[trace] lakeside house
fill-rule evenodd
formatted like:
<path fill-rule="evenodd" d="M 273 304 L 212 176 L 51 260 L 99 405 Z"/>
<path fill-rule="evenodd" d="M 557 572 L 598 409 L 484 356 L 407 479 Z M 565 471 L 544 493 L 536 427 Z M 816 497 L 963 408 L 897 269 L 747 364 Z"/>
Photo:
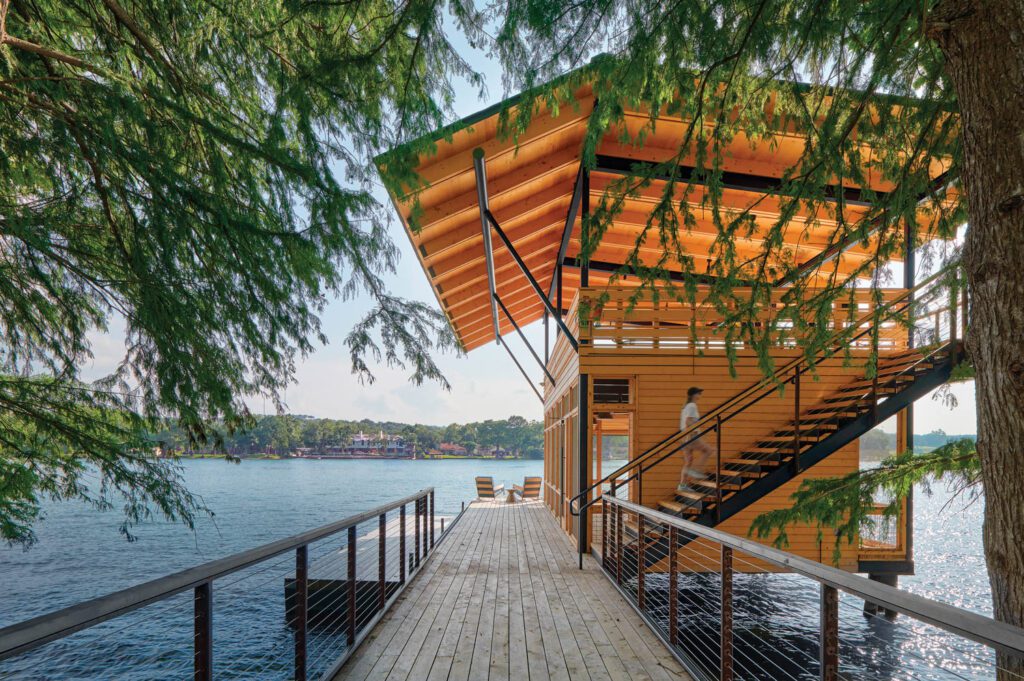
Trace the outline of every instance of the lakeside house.
<path fill-rule="evenodd" d="M 360 432 L 351 436 L 348 443 L 341 447 L 326 447 L 314 449 L 309 447 L 297 448 L 291 455 L 295 458 L 315 458 L 319 459 L 338 458 L 415 458 L 416 453 L 413 445 L 406 442 L 402 436 L 386 434 L 381 430 L 376 436 Z"/>

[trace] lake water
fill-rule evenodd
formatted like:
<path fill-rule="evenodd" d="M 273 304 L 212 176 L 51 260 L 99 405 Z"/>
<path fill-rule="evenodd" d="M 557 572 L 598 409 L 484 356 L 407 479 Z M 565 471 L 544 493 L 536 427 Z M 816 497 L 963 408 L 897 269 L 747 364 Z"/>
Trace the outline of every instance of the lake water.
<path fill-rule="evenodd" d="M 217 513 L 214 518 L 200 518 L 195 534 L 178 525 L 155 521 L 138 528 L 138 542 L 128 543 L 118 535 L 119 515 L 98 512 L 73 503 L 48 505 L 46 518 L 38 527 L 39 544 L 27 551 L 9 547 L 0 548 L 0 572 L 3 576 L 2 626 L 325 524 L 433 485 L 438 516 L 457 513 L 462 502 L 475 498 L 474 476 L 490 475 L 507 485 L 542 472 L 542 461 L 445 460 L 425 461 L 248 460 L 237 466 L 220 460 L 191 460 L 182 463 L 187 484 Z M 139 679 L 187 677 L 189 640 L 191 598 L 185 594 L 159 607 L 151 606 L 131 617 L 101 626 L 108 628 L 91 639 L 80 632 L 61 645 L 51 644 L 16 664 L 0 665 L 0 678 L 36 679 L 111 678 Z M 917 576 L 901 578 L 901 588 L 985 614 L 992 612 L 981 546 L 981 501 L 965 507 L 937 485 L 934 497 L 917 494 L 914 535 Z M 893 624 L 864 619 L 854 599 L 842 599 L 843 658 L 865 660 L 868 666 L 878 650 L 886 649 L 883 679 L 991 678 L 988 653 L 901 617 Z M 816 591 L 785 577 L 754 577 L 748 586 L 767 598 L 751 598 L 738 606 L 737 622 L 743 607 L 763 607 L 762 601 L 789 604 L 781 612 L 750 612 L 751 619 L 763 618 L 775 630 L 794 634 L 781 640 L 787 646 L 817 624 L 797 615 L 802 612 L 816 613 Z M 275 629 L 258 635 L 238 631 L 238 655 L 256 655 L 261 647 L 286 645 L 288 638 L 278 619 L 256 610 L 221 613 L 221 622 L 274 620 Z M 138 669 L 134 648 L 147 647 L 154 665 L 150 673 Z M 272 668 L 263 675 L 237 672 L 221 676 L 236 678 L 271 678 Z M 267 582 L 280 603 L 280 577 Z M 746 678 L 775 678 L 761 675 L 752 669 Z M 93 658 L 82 652 L 85 646 L 96 653 Z M 737 583 L 738 597 L 745 587 Z"/>

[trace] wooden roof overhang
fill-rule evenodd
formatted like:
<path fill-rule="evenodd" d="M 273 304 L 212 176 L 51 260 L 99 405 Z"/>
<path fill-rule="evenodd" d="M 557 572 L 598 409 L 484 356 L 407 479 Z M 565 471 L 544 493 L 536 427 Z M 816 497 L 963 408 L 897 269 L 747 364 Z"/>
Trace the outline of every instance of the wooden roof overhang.
<path fill-rule="evenodd" d="M 473 151 L 481 152 L 486 166 L 488 207 L 537 283 L 545 292 L 553 293 L 555 274 L 561 261 L 564 308 L 581 285 L 577 257 L 581 251 L 579 207 L 586 184 L 591 205 L 596 205 L 611 184 L 638 163 L 662 163 L 674 157 L 686 123 L 680 119 L 661 118 L 640 147 L 622 143 L 620 134 L 608 132 L 598 145 L 596 166 L 583 183 L 580 158 L 589 116 L 595 103 L 592 93 L 584 87 L 571 105 L 535 114 L 526 130 L 513 140 L 499 134 L 499 117 L 503 108 L 516 106 L 514 98 L 437 132 L 432 151 L 418 156 L 416 171 L 423 184 L 415 191 L 391 196 L 440 305 L 461 343 L 469 351 L 496 339 Z M 742 132 L 735 136 L 726 152 L 721 205 L 734 212 L 750 211 L 755 225 L 752 233 L 735 236 L 738 257 L 758 255 L 767 230 L 778 221 L 782 199 L 773 192 L 784 172 L 798 162 L 806 140 L 800 133 L 777 133 L 773 146 L 753 144 Z M 790 256 L 809 277 L 819 271 L 848 274 L 870 257 L 873 243 L 830 243 L 836 221 L 826 211 L 801 208 L 785 227 L 784 240 Z M 589 285 L 605 284 L 635 246 L 646 265 L 663 254 L 657 235 L 643 235 L 644 225 L 664 186 L 657 182 L 627 200 L 590 260 Z M 545 306 L 507 248 L 495 237 L 491 250 L 495 292 L 521 327 L 542 318 Z M 685 198 L 697 213 L 697 224 L 679 236 L 688 256 L 693 257 L 698 275 L 712 263 L 707 254 L 718 233 L 712 217 L 702 206 L 705 188 L 694 180 Z M 847 221 L 855 221 L 868 212 L 869 200 L 894 188 L 875 171 L 867 169 L 867 186 L 830 187 L 834 195 L 842 191 Z M 647 112 L 637 111 L 625 115 L 624 127 L 633 134 L 650 121 Z M 501 335 L 515 331 L 507 315 L 497 312 Z M 933 170 L 937 190 L 946 185 L 942 167 Z M 919 227 L 928 232 L 934 219 L 921 213 Z M 679 170 L 683 180 L 692 169 L 684 163 Z M 385 165 L 387 153 L 376 161 Z"/>

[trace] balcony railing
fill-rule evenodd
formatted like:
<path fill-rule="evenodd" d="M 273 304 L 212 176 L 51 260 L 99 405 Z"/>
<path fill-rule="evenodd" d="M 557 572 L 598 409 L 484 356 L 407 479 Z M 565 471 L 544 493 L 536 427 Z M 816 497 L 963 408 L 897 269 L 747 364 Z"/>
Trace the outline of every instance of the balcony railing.
<path fill-rule="evenodd" d="M 573 308 L 582 310 L 578 336 L 580 341 L 596 349 L 663 349 L 708 351 L 724 349 L 727 341 L 723 328 L 737 311 L 739 303 L 750 297 L 750 289 L 734 289 L 736 300 L 728 305 L 713 305 L 707 302 L 708 291 L 703 288 L 698 290 L 694 303 L 678 300 L 679 292 L 666 289 L 639 289 L 634 286 L 582 288 L 574 299 Z M 888 305 L 905 295 L 906 289 L 883 289 L 879 291 L 863 288 L 852 289 L 831 303 L 831 311 L 816 318 L 832 332 L 848 328 L 872 313 L 876 307 Z M 797 347 L 793 321 L 782 316 L 785 305 L 782 299 L 792 291 L 777 288 L 770 293 L 771 300 L 763 304 L 753 323 L 755 327 L 772 328 L 779 347 Z M 878 349 L 884 352 L 905 349 L 907 340 L 906 327 L 891 318 L 880 323 Z M 870 350 L 872 339 L 864 338 L 854 348 Z M 744 343 L 738 339 L 732 343 L 735 349 L 742 349 Z M 810 300 L 815 291 L 809 289 L 804 295 Z"/>

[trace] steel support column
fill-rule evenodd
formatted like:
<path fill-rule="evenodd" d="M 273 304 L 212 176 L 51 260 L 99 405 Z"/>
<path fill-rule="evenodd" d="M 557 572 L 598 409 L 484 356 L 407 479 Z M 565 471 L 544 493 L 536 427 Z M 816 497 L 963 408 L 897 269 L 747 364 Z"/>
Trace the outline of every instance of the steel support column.
<path fill-rule="evenodd" d="M 578 459 L 577 470 L 578 486 L 575 493 L 579 494 L 588 488 L 590 484 L 590 434 L 589 387 L 589 375 L 582 372 L 579 376 L 578 393 Z M 589 534 L 588 529 L 589 509 L 580 513 L 577 518 L 579 562 L 580 570 L 583 566 L 583 554 L 589 550 Z"/>
<path fill-rule="evenodd" d="M 582 178 L 584 174 L 584 169 L 581 162 L 573 186 L 573 192 L 561 238 L 559 251 L 555 263 L 555 267 L 552 273 L 552 282 L 549 288 L 548 295 L 549 299 L 555 296 L 556 287 L 560 288 L 561 282 L 560 272 L 561 268 L 561 263 L 567 251 L 568 245 L 571 239 L 572 229 L 579 210 L 582 197 Z"/>
<path fill-rule="evenodd" d="M 477 147 L 473 152 L 473 162 L 483 238 L 483 243 L 489 291 L 491 295 L 490 301 L 493 329 L 496 340 L 500 336 L 496 303 L 493 297 L 496 290 L 491 237 L 491 232 L 488 222 L 489 204 L 487 190 L 486 168 L 483 149 Z"/>
<path fill-rule="evenodd" d="M 581 247 L 585 249 L 590 236 L 589 224 L 590 208 L 590 172 L 583 168 L 581 180 L 581 192 L 582 196 L 581 207 Z M 589 259 L 581 264 L 581 276 L 580 287 L 584 288 L 589 286 Z"/>

